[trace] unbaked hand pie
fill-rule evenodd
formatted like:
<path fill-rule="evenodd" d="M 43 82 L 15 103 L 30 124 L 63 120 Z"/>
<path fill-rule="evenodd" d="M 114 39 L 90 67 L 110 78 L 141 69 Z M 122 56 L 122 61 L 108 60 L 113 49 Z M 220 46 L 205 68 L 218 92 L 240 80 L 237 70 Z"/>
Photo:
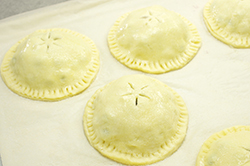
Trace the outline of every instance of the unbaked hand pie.
<path fill-rule="evenodd" d="M 196 28 L 192 23 L 182 16 L 172 11 L 170 11 L 160 6 L 152 6 L 127 13 L 121 16 L 115 23 L 111 29 L 108 36 L 108 42 L 111 53 L 120 62 L 130 68 L 139 70 L 150 73 L 162 73 L 181 68 L 187 64 L 196 54 L 201 45 L 201 39 Z"/>
<path fill-rule="evenodd" d="M 97 74 L 99 67 L 99 53 L 94 43 L 90 39 L 83 35 L 67 29 L 46 29 L 44 30 L 38 30 L 22 39 L 7 52 L 1 66 L 1 75 L 6 84 L 11 90 L 20 95 L 28 98 L 42 100 L 57 100 L 80 93 L 88 87 Z"/>
<path fill-rule="evenodd" d="M 225 43 L 231 46 L 238 48 L 249 48 L 250 46 L 250 0 L 210 0 L 206 5 L 204 9 L 204 19 L 207 27 L 213 36 Z"/>
<path fill-rule="evenodd" d="M 235 126 L 216 133 L 207 139 L 203 145 L 198 155 L 196 163 L 196 166 L 250 166 L 250 126 Z"/>
<path fill-rule="evenodd" d="M 128 75 L 113 81 L 97 91 L 88 102 L 85 111 L 83 118 L 85 133 L 91 145 L 103 155 L 111 159 L 124 164 L 148 164 L 156 162 L 165 158 L 170 155 L 179 148 L 185 137 L 188 123 L 188 114 L 187 109 L 183 100 L 178 94 L 162 82 L 150 77 L 142 75 Z"/>

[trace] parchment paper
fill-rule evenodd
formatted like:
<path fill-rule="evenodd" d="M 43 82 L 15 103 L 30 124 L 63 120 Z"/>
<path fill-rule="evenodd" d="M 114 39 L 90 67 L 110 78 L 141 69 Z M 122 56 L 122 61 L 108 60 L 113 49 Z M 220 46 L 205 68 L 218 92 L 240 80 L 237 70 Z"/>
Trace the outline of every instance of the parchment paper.
<path fill-rule="evenodd" d="M 82 118 L 86 103 L 94 93 L 98 89 L 111 81 L 119 78 L 124 75 L 133 74 L 146 74 L 140 71 L 131 70 L 120 63 L 110 54 L 107 43 L 107 37 L 109 30 L 117 18 L 126 12 L 153 5 L 161 5 L 168 9 L 179 13 L 191 21 L 197 27 L 202 39 L 202 46 L 195 58 L 186 66 L 182 69 L 159 75 L 147 74 L 167 84 L 182 96 L 187 106 L 189 113 L 189 124 L 186 138 L 182 145 L 174 154 L 162 161 L 152 164 L 152 166 L 194 166 L 197 155 L 202 144 L 212 134 L 229 127 L 237 125 L 250 125 L 250 49 L 238 49 L 232 48 L 217 40 L 206 29 L 203 19 L 202 10 L 208 0 L 107 0 L 81 1 L 74 0 L 68 2 L 40 9 L 5 19 L 0 21 L 0 63 L 9 48 L 22 38 L 38 29 L 51 28 L 67 28 L 85 35 L 94 41 L 100 52 L 101 67 L 96 79 L 86 91 L 76 96 L 56 102 L 46 102 L 30 100 L 17 95 L 7 88 L 0 78 L 0 150 L 3 166 L 113 166 L 122 165 L 107 158 L 98 153 L 88 142 L 84 134 L 82 123 Z"/>

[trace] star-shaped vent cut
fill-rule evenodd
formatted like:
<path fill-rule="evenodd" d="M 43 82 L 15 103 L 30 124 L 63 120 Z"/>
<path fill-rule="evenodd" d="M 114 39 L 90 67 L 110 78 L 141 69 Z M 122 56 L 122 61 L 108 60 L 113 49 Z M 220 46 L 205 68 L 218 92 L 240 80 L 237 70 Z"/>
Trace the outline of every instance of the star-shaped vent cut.
<path fill-rule="evenodd" d="M 128 83 L 129 86 L 132 90 L 132 92 L 124 94 L 123 96 L 130 96 L 130 95 L 135 97 L 135 105 L 136 107 L 139 103 L 139 98 L 142 97 L 149 99 L 151 98 L 142 92 L 142 91 L 148 87 L 148 85 L 146 85 L 140 88 L 135 88 L 132 83 Z"/>
<path fill-rule="evenodd" d="M 147 25 L 153 20 L 155 20 L 160 23 L 162 22 L 160 19 L 149 10 L 148 9 L 148 13 L 145 15 L 141 17 L 141 19 L 145 19 L 146 20 L 145 25 Z"/>
<path fill-rule="evenodd" d="M 50 49 L 51 46 L 54 45 L 61 47 L 62 46 L 58 44 L 57 41 L 63 38 L 59 37 L 57 37 L 52 35 L 51 32 L 49 32 L 46 37 L 42 37 L 40 38 L 41 42 L 41 44 L 40 42 L 37 46 L 45 45 L 47 46 L 46 48 L 46 52 L 48 53 Z"/>

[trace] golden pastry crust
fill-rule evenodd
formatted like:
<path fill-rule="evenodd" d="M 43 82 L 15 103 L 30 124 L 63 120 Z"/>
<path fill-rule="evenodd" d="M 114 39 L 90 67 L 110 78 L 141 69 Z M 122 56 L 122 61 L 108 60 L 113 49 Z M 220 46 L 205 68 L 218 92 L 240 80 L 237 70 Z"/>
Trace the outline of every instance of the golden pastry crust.
<path fill-rule="evenodd" d="M 166 85 L 159 81 L 150 77 L 142 75 L 130 75 L 128 76 L 124 76 L 110 83 L 96 91 L 96 92 L 87 103 L 83 119 L 83 122 L 85 133 L 91 145 L 103 155 L 111 159 L 124 164 L 150 164 L 162 160 L 177 150 L 180 146 L 185 138 L 188 122 L 188 114 L 187 109 L 183 100 L 178 94 Z"/>
<path fill-rule="evenodd" d="M 95 77 L 99 68 L 99 53 L 93 41 L 81 34 L 67 29 L 58 29 L 48 29 L 38 30 L 22 39 L 12 47 L 10 49 L 5 56 L 1 66 L 1 74 L 4 81 L 9 88 L 14 92 L 24 97 L 39 100 L 57 100 L 78 94 L 87 88 Z"/>
<path fill-rule="evenodd" d="M 248 163 L 249 166 L 250 160 L 250 126 L 235 126 L 230 128 L 226 129 L 214 134 L 208 138 L 202 146 L 197 158 L 196 165 L 197 166 L 242 166 Z"/>
<path fill-rule="evenodd" d="M 208 29 L 213 36 L 223 42 L 227 44 L 236 48 L 249 48 L 250 46 L 250 1 L 248 0 L 210 0 L 206 5 L 203 12 L 205 23 Z"/>
<path fill-rule="evenodd" d="M 108 36 L 108 42 L 111 53 L 120 62 L 130 68 L 150 73 L 162 73 L 181 68 L 187 64 L 197 53 L 201 45 L 201 38 L 196 28 L 192 23 L 182 16 L 174 12 L 168 10 L 160 6 L 152 6 L 124 14 L 117 20 L 111 29 Z"/>

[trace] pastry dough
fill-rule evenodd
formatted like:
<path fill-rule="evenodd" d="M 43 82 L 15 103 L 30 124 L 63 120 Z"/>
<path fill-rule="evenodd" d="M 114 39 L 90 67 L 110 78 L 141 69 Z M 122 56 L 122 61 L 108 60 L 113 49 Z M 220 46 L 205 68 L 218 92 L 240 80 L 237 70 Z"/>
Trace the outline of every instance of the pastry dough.
<path fill-rule="evenodd" d="M 161 160 L 170 155 L 179 148 L 185 137 L 188 123 L 188 113 L 183 99 L 174 91 L 166 85 L 159 81 L 150 77 L 142 75 L 131 75 L 127 76 L 124 76 L 119 79 L 112 82 L 97 91 L 92 97 L 87 104 L 84 115 L 84 125 L 85 133 L 91 145 L 99 151 L 103 155 L 118 162 L 125 164 L 149 164 Z"/>
<path fill-rule="evenodd" d="M 250 0 L 210 0 L 206 5 L 204 9 L 204 19 L 207 27 L 213 36 L 225 43 L 234 47 L 239 48 L 249 48 L 250 46 Z"/>
<path fill-rule="evenodd" d="M 249 141 L 250 135 L 250 126 L 236 126 L 224 130 L 213 135 L 204 143 L 201 149 L 197 159 L 196 166 L 246 166 L 250 166 L 250 139 Z"/>
<path fill-rule="evenodd" d="M 162 73 L 181 68 L 187 64 L 196 54 L 201 45 L 201 39 L 195 26 L 182 16 L 172 11 L 170 11 L 160 6 L 152 6 L 127 13 L 119 18 L 111 29 L 108 36 L 108 41 L 111 52 L 116 59 L 130 68 L 139 70 L 150 73 Z"/>
<path fill-rule="evenodd" d="M 11 90 L 20 95 L 28 98 L 42 100 L 57 100 L 80 93 L 88 87 L 97 73 L 99 68 L 99 53 L 94 43 L 90 39 L 83 35 L 67 29 L 47 29 L 43 30 L 38 30 L 21 40 L 8 51 L 5 56 L 1 66 L 1 75 L 6 84 Z"/>

